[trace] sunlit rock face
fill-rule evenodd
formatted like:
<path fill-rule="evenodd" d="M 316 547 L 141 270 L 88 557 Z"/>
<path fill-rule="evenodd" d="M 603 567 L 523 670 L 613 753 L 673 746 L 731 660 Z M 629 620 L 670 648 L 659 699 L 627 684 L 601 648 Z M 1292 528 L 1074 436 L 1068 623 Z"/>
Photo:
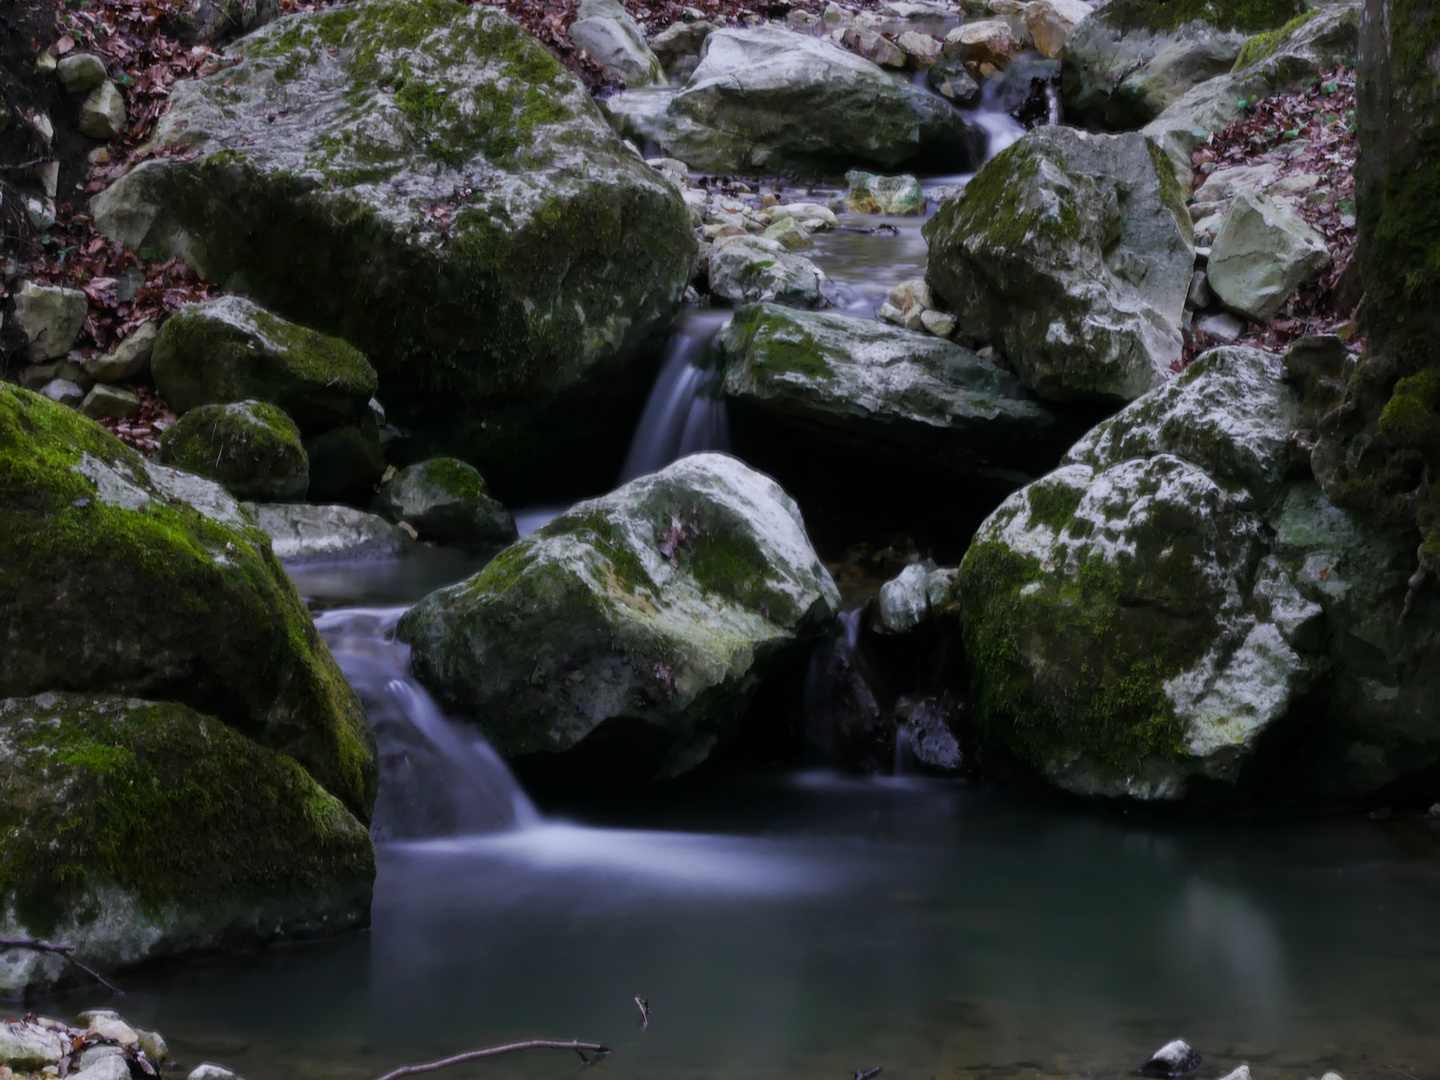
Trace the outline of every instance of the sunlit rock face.
<path fill-rule="evenodd" d="M 1433 657 L 1440 648 L 1440 599 L 1431 587 L 1406 595 L 1415 565 L 1415 534 L 1330 505 L 1301 470 L 1289 435 L 1301 408 L 1298 390 L 1284 382 L 1281 358 L 1258 349 L 1214 349 L 1171 383 L 1146 395 L 1080 440 L 1059 469 L 1014 494 L 983 524 L 960 569 L 966 638 L 986 720 L 1003 741 L 1059 787 L 1079 794 L 1159 800 L 1240 793 L 1255 770 L 1280 771 L 1279 785 L 1347 797 L 1372 793 L 1429 767 L 1440 757 L 1440 711 L 1433 706 Z M 1268 735 L 1293 732 L 1283 763 L 1265 757 Z"/>
<path fill-rule="evenodd" d="M 416 674 L 458 714 L 472 718 L 506 757 L 594 762 L 592 781 L 611 786 L 687 773 L 727 748 L 761 682 L 803 656 L 803 645 L 825 631 L 838 609 L 839 592 L 811 546 L 797 507 L 774 481 L 726 454 L 703 453 L 690 456 L 601 498 L 585 501 L 505 551 L 475 577 L 428 596 L 400 621 L 399 636 L 413 646 Z"/>
<path fill-rule="evenodd" d="M 652 334 L 663 331 L 690 276 L 696 244 L 680 192 L 622 144 L 582 85 L 502 11 L 444 0 L 375 0 L 279 20 L 233 46 L 234 61 L 212 76 L 178 85 L 155 137 L 157 148 L 188 146 L 187 151 L 144 163 L 94 200 L 97 225 L 114 239 L 180 254 L 206 276 L 297 322 L 341 337 L 366 352 L 379 372 L 385 405 L 400 423 L 483 467 L 558 457 L 603 429 L 604 405 L 642 391 L 649 372 L 643 356 Z"/>

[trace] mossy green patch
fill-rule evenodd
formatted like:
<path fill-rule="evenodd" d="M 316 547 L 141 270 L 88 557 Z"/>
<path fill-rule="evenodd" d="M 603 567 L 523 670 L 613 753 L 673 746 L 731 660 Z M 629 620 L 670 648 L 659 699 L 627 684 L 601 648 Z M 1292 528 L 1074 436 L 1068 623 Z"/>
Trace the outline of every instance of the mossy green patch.
<path fill-rule="evenodd" d="M 1247 41 L 1239 53 L 1232 69 L 1233 73 L 1239 73 L 1266 59 L 1275 54 L 1290 35 L 1302 27 L 1321 13 L 1321 9 L 1317 8 L 1298 15 L 1279 28 L 1259 34 Z"/>
<path fill-rule="evenodd" d="M 98 917 L 105 913 L 83 911 L 99 889 L 115 886 L 137 898 L 145 915 L 163 922 L 179 913 L 212 915 L 248 905 L 277 907 L 349 893 L 364 910 L 374 870 L 374 853 L 365 829 L 292 759 L 259 746 L 224 725 L 178 704 L 59 694 L 0 702 L 0 886 L 0 902 L 32 933 L 49 936 L 67 916 Z"/>
<path fill-rule="evenodd" d="M 27 391 L 0 386 L 0 633 L 10 644 L 0 658 L 0 696 L 23 696 L 51 689 L 120 693 L 180 701 L 220 718 L 264 743 L 294 756 L 359 816 L 367 819 L 377 785 L 373 738 L 360 702 L 344 679 L 261 531 L 210 518 L 157 485 L 140 456 L 86 418 Z"/>
<path fill-rule="evenodd" d="M 487 486 L 481 474 L 473 467 L 457 459 L 441 457 L 428 460 L 421 465 L 421 475 L 425 481 L 438 487 L 447 494 L 460 499 L 476 498 L 488 494 Z"/>
<path fill-rule="evenodd" d="M 240 498 L 274 502 L 303 496 L 308 482 L 309 464 L 298 427 L 281 409 L 263 402 L 253 401 L 222 405 L 206 405 L 190 410 L 162 435 L 161 462 L 213 479 Z"/>
<path fill-rule="evenodd" d="M 1028 486 L 1025 491 L 1032 522 L 1045 525 L 1057 533 L 1071 521 L 1083 495 L 1082 490 L 1057 481 L 1042 479 Z"/>
<path fill-rule="evenodd" d="M 743 361 L 750 376 L 760 383 L 791 373 L 822 382 L 833 378 L 830 360 L 819 341 L 802 325 L 790 316 L 788 309 L 776 304 L 750 304 L 737 309 L 725 338 L 727 351 L 734 359 L 730 362 Z"/>

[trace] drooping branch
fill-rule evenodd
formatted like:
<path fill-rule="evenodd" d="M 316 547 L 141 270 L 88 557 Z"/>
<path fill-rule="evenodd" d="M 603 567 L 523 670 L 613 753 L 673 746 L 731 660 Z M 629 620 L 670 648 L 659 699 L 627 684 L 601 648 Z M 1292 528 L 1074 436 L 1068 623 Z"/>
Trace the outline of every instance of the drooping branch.
<path fill-rule="evenodd" d="M 586 1057 L 587 1052 L 595 1054 L 609 1054 L 609 1049 L 601 1044 L 575 1041 L 541 1040 L 530 1040 L 469 1051 L 427 1063 L 402 1066 L 382 1076 L 378 1080 L 395 1080 L 413 1074 L 430 1072 L 474 1060 L 515 1052 L 534 1049 L 556 1049 L 573 1050 L 588 1064 L 592 1059 Z"/>
<path fill-rule="evenodd" d="M 12 937 L 0 935 L 0 950 L 15 949 L 25 949 L 56 954 L 88 975 L 116 995 L 123 995 L 122 991 L 97 972 L 76 958 L 73 954 L 76 948 L 74 944 L 63 942 L 52 942 L 41 939 Z"/>

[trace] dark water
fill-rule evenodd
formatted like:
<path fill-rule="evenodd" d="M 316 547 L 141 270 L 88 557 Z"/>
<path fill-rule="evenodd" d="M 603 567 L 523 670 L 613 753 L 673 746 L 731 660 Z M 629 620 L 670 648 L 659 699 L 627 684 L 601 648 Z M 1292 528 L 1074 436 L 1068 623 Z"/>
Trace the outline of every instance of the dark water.
<path fill-rule="evenodd" d="M 907 779 L 852 780 L 812 774 L 761 779 L 619 806 L 582 808 L 507 832 L 381 845 L 372 931 L 340 940 L 129 976 L 120 1008 L 132 1022 L 161 1029 L 184 1065 L 219 1059 L 251 1080 L 375 1077 L 394 1065 L 523 1037 L 582 1038 L 615 1047 L 596 1074 L 654 1079 L 848 1078 L 855 1070 L 881 1064 L 884 1078 L 1072 1076 L 1094 1080 L 1125 1074 L 1165 1040 L 1183 1035 L 1206 1056 L 1208 1078 L 1246 1059 L 1258 1078 L 1318 1076 L 1329 1067 L 1354 1077 L 1440 1076 L 1440 824 L 1344 818 L 1197 824 L 1103 813 L 982 788 Z M 405 603 L 469 562 L 435 551 L 406 569 L 384 563 L 333 569 L 321 582 L 366 603 Z M 447 1076 L 571 1078 L 583 1072 L 574 1056 L 536 1052 L 446 1072 Z M 641 1030 L 634 995 L 652 1003 L 652 1026 Z M 327 615 L 357 633 L 366 616 Z"/>

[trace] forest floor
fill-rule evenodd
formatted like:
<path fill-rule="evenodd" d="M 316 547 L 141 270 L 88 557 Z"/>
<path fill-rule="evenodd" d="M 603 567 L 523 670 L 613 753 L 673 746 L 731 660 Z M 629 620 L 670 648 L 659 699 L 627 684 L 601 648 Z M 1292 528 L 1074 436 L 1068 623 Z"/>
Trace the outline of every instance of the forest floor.
<path fill-rule="evenodd" d="M 186 46 L 166 31 L 184 0 L 92 0 L 82 5 L 55 0 L 0 12 L 0 107 L 27 119 L 48 115 L 55 131 L 49 145 L 29 122 L 12 123 L 0 133 L 0 282 L 7 292 L 26 278 L 83 289 L 90 308 L 77 348 L 85 357 L 106 353 L 144 321 L 161 319 L 181 306 L 221 293 L 178 259 L 145 258 L 96 232 L 87 213 L 88 198 L 153 153 L 146 145 L 177 81 L 215 71 L 223 59 L 220 50 L 205 44 Z M 1252 104 L 1246 118 L 1212 137 L 1195 155 L 1196 172 L 1209 161 L 1221 166 L 1270 160 L 1281 163 L 1284 173 L 1313 172 L 1325 177 L 1326 200 L 1301 203 L 1299 210 L 1325 237 L 1336 259 L 1327 275 L 1303 288 L 1274 322 L 1248 328 L 1241 341 L 1279 349 L 1308 332 L 1352 333 L 1357 296 L 1352 269 L 1355 236 L 1352 171 L 1354 160 L 1354 72 L 1341 70 L 1294 91 Z M 126 98 L 128 122 L 119 138 L 104 145 L 77 133 L 78 102 L 36 65 L 42 56 L 60 58 L 74 50 L 98 54 Z M 567 37 L 580 0 L 497 0 L 596 93 L 611 89 L 593 61 Z M 828 0 L 745 3 L 735 0 L 625 0 L 625 5 L 651 35 L 683 18 L 738 20 L 748 16 L 781 17 L 796 8 L 820 13 Z M 101 421 L 125 440 L 148 454 L 173 416 L 152 390 L 136 385 L 144 406 L 137 416 Z M 285 13 L 326 8 L 346 0 L 281 0 Z M 1186 361 L 1217 341 L 1192 330 L 1187 336 Z M 53 162 L 54 199 L 46 202 L 45 168 Z M 1307 144 L 1302 154 L 1279 153 L 1298 138 Z M 852 0 L 850 7 L 875 7 L 881 0 Z M 4 352 L 14 355 L 14 342 L 0 339 Z"/>

